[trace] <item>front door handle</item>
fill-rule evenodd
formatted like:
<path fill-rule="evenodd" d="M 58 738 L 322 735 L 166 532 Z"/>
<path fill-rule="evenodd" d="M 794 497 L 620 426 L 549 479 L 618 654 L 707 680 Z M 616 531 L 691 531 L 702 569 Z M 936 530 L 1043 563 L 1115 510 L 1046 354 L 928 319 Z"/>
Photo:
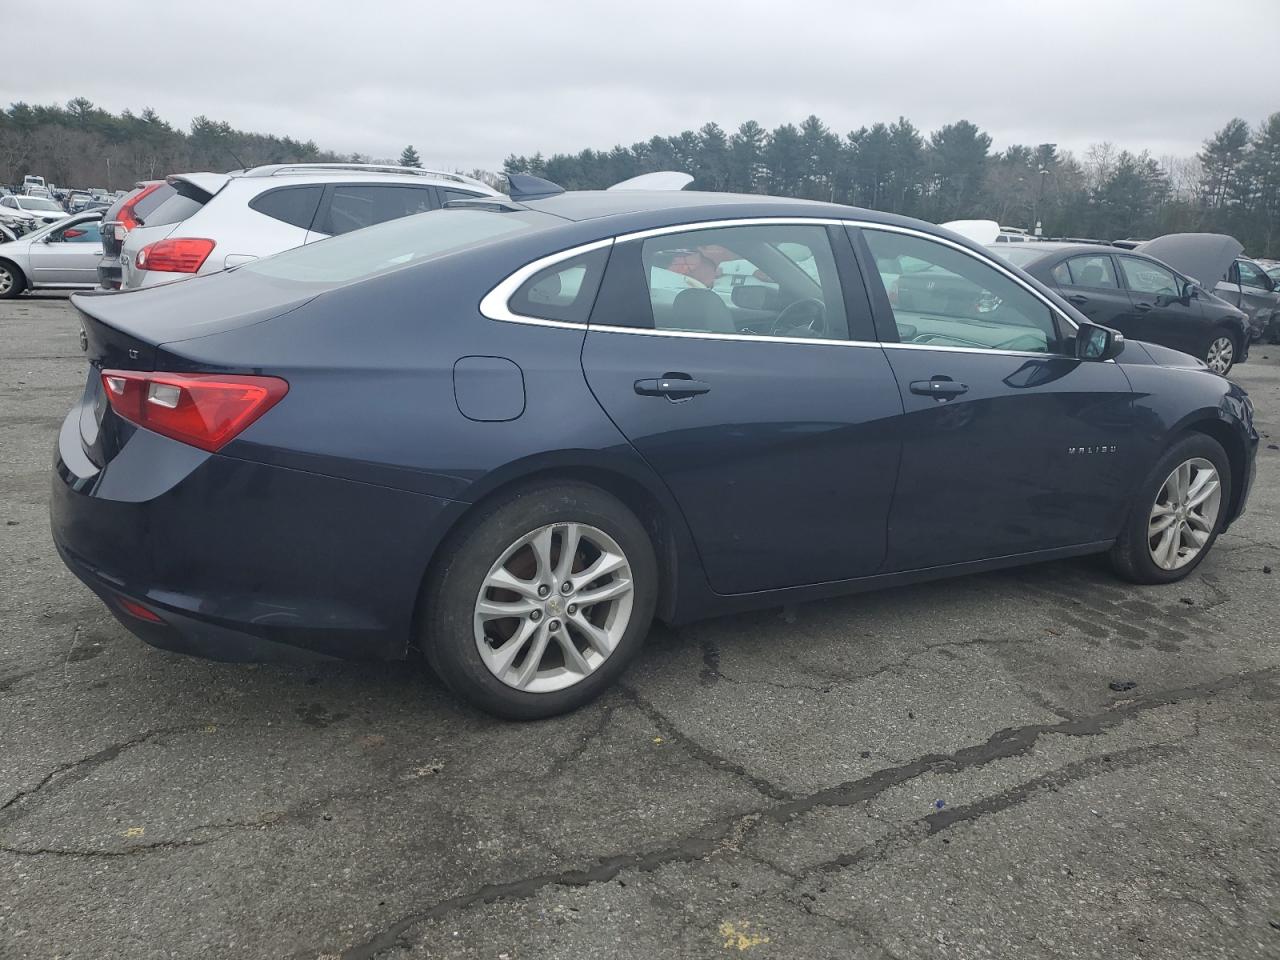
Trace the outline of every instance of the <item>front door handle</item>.
<path fill-rule="evenodd" d="M 965 393 L 969 390 L 968 385 L 947 379 L 935 378 L 930 380 L 916 381 L 910 383 L 909 388 L 913 394 L 931 396 L 939 400 L 947 400 Z"/>
<path fill-rule="evenodd" d="M 686 377 L 677 377 L 669 375 L 660 378 L 637 380 L 634 384 L 635 393 L 642 396 L 664 396 L 673 401 L 686 400 L 694 396 L 708 393 L 712 387 L 708 383 Z"/>
<path fill-rule="evenodd" d="M 1145 312 L 1153 309 L 1153 304 L 1148 302 L 1143 301 L 1135 304 L 1135 308 L 1139 311 Z"/>

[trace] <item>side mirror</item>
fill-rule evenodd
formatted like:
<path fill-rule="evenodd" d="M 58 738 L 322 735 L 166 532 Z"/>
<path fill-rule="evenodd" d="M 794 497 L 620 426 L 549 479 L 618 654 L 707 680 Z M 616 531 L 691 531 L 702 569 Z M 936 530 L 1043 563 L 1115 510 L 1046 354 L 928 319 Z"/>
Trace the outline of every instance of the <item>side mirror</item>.
<path fill-rule="evenodd" d="M 731 292 L 731 300 L 734 306 L 749 310 L 765 310 L 769 308 L 770 299 L 773 292 L 769 287 L 755 284 L 740 284 L 732 287 Z"/>
<path fill-rule="evenodd" d="M 1076 355 L 1079 360 L 1102 361 L 1112 359 L 1120 354 L 1124 348 L 1124 336 L 1113 329 L 1086 322 L 1080 325 L 1076 337 Z"/>
<path fill-rule="evenodd" d="M 1200 287 L 1193 281 L 1188 280 L 1184 284 L 1182 288 L 1181 298 L 1185 300 L 1195 299 L 1198 295 Z"/>

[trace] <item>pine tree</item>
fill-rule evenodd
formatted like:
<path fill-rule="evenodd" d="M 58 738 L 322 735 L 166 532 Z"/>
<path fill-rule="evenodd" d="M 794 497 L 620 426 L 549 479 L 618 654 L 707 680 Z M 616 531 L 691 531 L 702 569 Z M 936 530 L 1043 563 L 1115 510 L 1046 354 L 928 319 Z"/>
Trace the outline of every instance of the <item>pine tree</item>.
<path fill-rule="evenodd" d="M 400 156 L 399 161 L 400 166 L 409 167 L 420 167 L 422 162 L 418 154 L 412 144 L 405 147 Z"/>

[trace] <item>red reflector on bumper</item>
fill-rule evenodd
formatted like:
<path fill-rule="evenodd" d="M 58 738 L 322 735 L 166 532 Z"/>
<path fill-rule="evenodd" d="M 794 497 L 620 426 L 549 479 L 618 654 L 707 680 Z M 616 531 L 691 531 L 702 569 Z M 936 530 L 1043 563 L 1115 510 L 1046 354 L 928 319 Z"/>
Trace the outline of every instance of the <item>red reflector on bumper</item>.
<path fill-rule="evenodd" d="M 127 613 L 137 618 L 148 622 L 157 623 L 164 623 L 161 617 L 138 602 L 129 599 L 119 595 L 117 598 L 120 608 Z"/>

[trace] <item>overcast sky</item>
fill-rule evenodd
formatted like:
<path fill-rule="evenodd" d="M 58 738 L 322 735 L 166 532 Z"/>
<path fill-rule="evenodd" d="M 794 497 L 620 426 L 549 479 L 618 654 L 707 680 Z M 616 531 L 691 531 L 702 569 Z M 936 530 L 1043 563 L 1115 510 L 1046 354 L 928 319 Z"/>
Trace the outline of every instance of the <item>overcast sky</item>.
<path fill-rule="evenodd" d="M 612 147 L 717 121 L 730 132 L 748 118 L 770 127 L 815 113 L 838 133 L 905 115 L 925 131 L 963 117 L 985 129 L 1000 146 L 1051 141 L 1078 152 L 1101 139 L 1156 155 L 1196 153 L 1205 138 L 1235 115 L 1255 124 L 1280 107 L 1280 4 L 1275 0 L 734 0 L 639 0 L 627 3 L 545 0 L 432 3 L 407 0 L 225 0 L 196 8 L 126 0 L 62 0 L 45 14 L 6 25 L 0 101 L 61 102 L 81 95 L 114 112 L 151 106 L 177 127 L 202 114 L 243 129 L 314 139 L 323 148 L 388 157 L 413 142 L 427 166 L 498 169 L 506 155 Z"/>

